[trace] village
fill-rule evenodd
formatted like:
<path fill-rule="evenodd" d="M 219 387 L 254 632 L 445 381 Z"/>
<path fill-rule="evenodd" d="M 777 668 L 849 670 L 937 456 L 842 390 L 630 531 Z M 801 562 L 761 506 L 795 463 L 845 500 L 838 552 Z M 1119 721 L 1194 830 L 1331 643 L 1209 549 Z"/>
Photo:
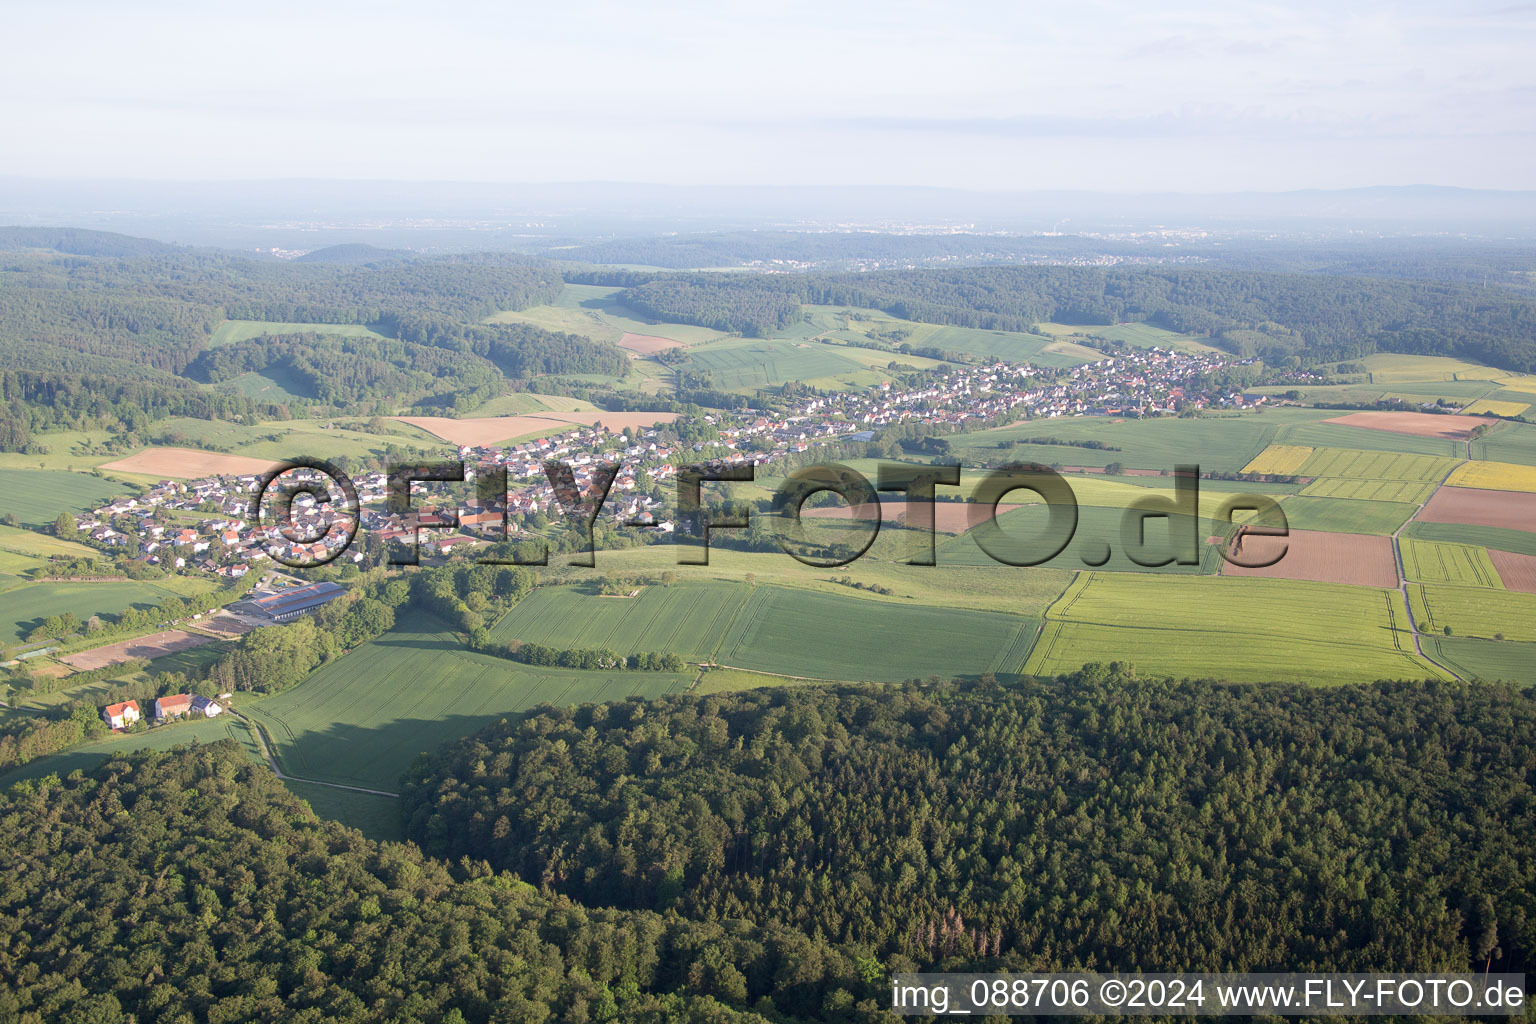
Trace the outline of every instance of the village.
<path fill-rule="evenodd" d="M 681 466 L 701 461 L 768 466 L 818 447 L 873 440 L 877 433 L 893 426 L 916 425 L 941 435 L 1007 422 L 1079 416 L 1147 417 L 1186 414 L 1206 409 L 1249 410 L 1267 401 L 1266 396 L 1202 389 L 1196 382 L 1242 362 L 1223 355 L 1152 349 L 1123 351 L 1086 365 L 1046 375 L 1032 365 L 1001 362 L 955 368 L 906 390 L 886 383 L 872 389 L 811 396 L 786 408 L 701 415 L 715 440 L 685 444 L 670 427 L 608 431 L 599 424 L 510 445 L 464 446 L 453 452 L 466 467 L 466 484 L 488 471 L 504 469 L 508 483 L 504 508 L 485 506 L 476 497 L 444 503 L 416 484 L 424 502 L 407 514 L 388 509 L 386 474 L 369 472 L 353 481 L 359 498 L 360 524 L 303 494 L 292 505 L 289 529 L 250 522 L 251 498 L 260 478 L 250 475 L 159 482 L 140 495 L 120 498 L 79 519 L 80 534 L 100 546 L 169 570 L 206 572 L 235 581 L 272 556 L 288 564 L 323 563 L 342 557 L 361 563 L 364 550 L 351 542 L 356 525 L 385 541 L 419 541 L 422 553 L 434 557 L 534 530 L 540 516 L 558 516 L 562 507 L 543 467 L 552 460 L 570 466 L 577 488 L 586 494 L 598 466 L 618 464 L 604 513 L 612 523 L 666 534 L 675 529 L 664 488 Z M 193 522 L 169 523 L 177 513 L 206 515 Z"/>

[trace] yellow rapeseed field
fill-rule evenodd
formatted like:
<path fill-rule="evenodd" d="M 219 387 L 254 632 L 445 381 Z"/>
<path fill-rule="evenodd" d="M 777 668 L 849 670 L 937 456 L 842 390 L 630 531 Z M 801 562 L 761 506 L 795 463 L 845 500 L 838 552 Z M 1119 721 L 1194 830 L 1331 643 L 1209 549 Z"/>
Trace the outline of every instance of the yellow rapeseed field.
<path fill-rule="evenodd" d="M 1516 402 L 1487 399 L 1481 399 L 1466 407 L 1463 412 L 1467 414 L 1475 414 L 1490 413 L 1502 416 L 1517 416 L 1522 414 L 1530 408 L 1529 404 Z"/>
<path fill-rule="evenodd" d="M 1452 473 L 1446 483 L 1455 486 L 1510 491 L 1536 493 L 1536 467 L 1498 462 L 1475 461 L 1464 464 Z"/>
<path fill-rule="evenodd" d="M 1243 469 L 1244 473 L 1295 474 L 1307 461 L 1315 450 L 1310 447 L 1272 444 L 1267 447 Z"/>

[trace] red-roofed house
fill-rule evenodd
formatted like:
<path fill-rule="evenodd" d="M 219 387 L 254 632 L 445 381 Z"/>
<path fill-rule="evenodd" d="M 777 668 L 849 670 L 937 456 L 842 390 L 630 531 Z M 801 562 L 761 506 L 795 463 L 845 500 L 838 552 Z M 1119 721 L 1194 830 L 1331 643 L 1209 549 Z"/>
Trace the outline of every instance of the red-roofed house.
<path fill-rule="evenodd" d="M 156 699 L 154 707 L 154 712 L 156 719 L 163 720 L 182 717 L 191 711 L 192 697 L 187 694 L 176 694 Z"/>
<path fill-rule="evenodd" d="M 120 703 L 109 705 L 103 708 L 102 716 L 111 729 L 121 729 L 126 728 L 141 719 L 140 709 L 135 699 Z"/>

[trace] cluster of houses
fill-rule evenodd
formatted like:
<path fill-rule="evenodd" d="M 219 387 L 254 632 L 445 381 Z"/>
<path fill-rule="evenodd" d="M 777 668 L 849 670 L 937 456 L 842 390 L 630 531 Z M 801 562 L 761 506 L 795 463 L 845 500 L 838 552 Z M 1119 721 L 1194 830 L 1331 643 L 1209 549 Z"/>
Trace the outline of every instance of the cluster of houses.
<path fill-rule="evenodd" d="M 702 417 L 718 438 L 711 444 L 668 441 L 655 429 L 614 433 L 600 426 L 576 427 L 564 433 L 509 446 L 466 446 L 457 450 L 471 484 L 488 471 L 504 469 L 509 483 L 505 505 L 482 505 L 476 498 L 441 506 L 424 493 L 410 514 L 393 513 L 386 507 L 387 479 L 383 473 L 366 474 L 353 481 L 359 495 L 362 528 L 386 541 L 419 539 L 423 554 L 441 554 L 502 538 L 504 520 L 514 534 L 525 517 L 559 514 L 562 504 L 544 473 L 544 463 L 554 460 L 571 467 L 576 487 L 586 494 L 599 464 L 620 464 L 603 513 L 617 523 L 670 533 L 674 526 L 659 495 L 681 465 L 706 457 L 726 463 L 770 464 L 820 445 L 871 439 L 876 431 L 898 424 L 918 423 L 957 430 L 1005 417 L 1039 419 L 1074 416 L 1154 416 L 1208 408 L 1250 409 L 1267 401 L 1263 395 L 1206 391 L 1197 383 L 1210 373 L 1240 362 L 1218 353 L 1191 353 L 1154 348 L 1125 350 L 1087 364 L 1045 375 L 1030 365 L 1001 362 L 961 367 L 906 390 L 886 383 L 876 388 L 811 397 L 795 408 L 771 414 L 715 412 Z M 239 579 L 269 553 L 291 560 L 329 561 L 351 536 L 351 522 L 327 518 L 307 494 L 293 502 L 291 529 L 260 528 L 246 521 L 255 476 L 225 476 L 182 482 L 164 481 L 138 497 L 120 498 L 79 523 L 92 539 L 109 546 L 129 542 L 123 518 L 135 523 L 139 557 Z M 206 510 L 210 502 L 223 513 L 193 526 L 166 526 L 156 521 L 156 510 Z M 361 561 L 361 545 L 354 545 L 349 557 Z"/>
<path fill-rule="evenodd" d="M 175 694 L 157 698 L 153 703 L 153 717 L 158 722 L 164 722 L 198 714 L 209 719 L 223 713 L 224 707 L 213 699 L 187 694 Z M 138 703 L 135 699 L 103 706 L 101 714 L 106 724 L 115 731 L 129 728 L 143 717 Z"/>

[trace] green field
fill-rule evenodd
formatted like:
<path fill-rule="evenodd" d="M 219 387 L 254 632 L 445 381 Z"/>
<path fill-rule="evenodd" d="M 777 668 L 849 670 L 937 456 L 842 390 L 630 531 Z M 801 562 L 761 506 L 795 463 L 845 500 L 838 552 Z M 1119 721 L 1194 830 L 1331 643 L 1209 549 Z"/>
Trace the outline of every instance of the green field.
<path fill-rule="evenodd" d="M 1074 343 L 1070 338 L 1019 332 L 999 331 L 930 324 L 905 320 L 877 310 L 862 308 L 807 305 L 805 321 L 775 335 L 800 341 L 812 336 L 855 342 L 870 340 L 883 345 L 907 345 L 913 348 L 934 348 L 964 356 L 997 359 L 1063 368 L 1068 368 L 1103 358 L 1103 353 Z M 876 352 L 885 362 L 894 357 L 903 362 L 912 362 L 913 357 Z"/>
<path fill-rule="evenodd" d="M 252 457 L 282 460 L 302 456 L 325 458 L 340 456 L 365 457 L 382 455 L 388 445 L 419 450 L 441 448 L 445 443 L 423 430 L 394 420 L 386 420 L 386 433 L 379 434 L 347 428 L 341 424 L 365 425 L 354 419 L 267 421 L 250 425 L 188 418 L 171 418 L 155 423 L 155 436 L 164 438 L 172 444 Z"/>
<path fill-rule="evenodd" d="M 400 775 L 419 753 L 430 752 L 501 718 L 543 703 L 560 705 L 680 692 L 691 683 L 693 676 L 638 671 L 609 673 L 527 667 L 502 658 L 470 652 L 427 616 L 404 616 L 396 629 L 316 671 L 299 685 L 244 710 L 266 730 L 286 773 L 297 777 L 394 791 Z"/>
<path fill-rule="evenodd" d="M 646 323 L 644 316 L 616 299 L 622 288 L 567 284 L 555 303 L 516 311 L 505 311 L 492 316 L 488 322 L 523 322 L 555 331 L 582 335 L 596 340 L 617 343 L 625 332 L 672 339 L 689 346 L 725 337 L 723 332 L 692 325 L 665 323 Z"/>
<path fill-rule="evenodd" d="M 1474 458 L 1481 460 L 1531 465 L 1536 465 L 1536 424 L 1516 423 L 1501 423 L 1483 438 L 1472 442 L 1472 450 Z M 1526 396 L 1536 398 L 1535 394 Z"/>
<path fill-rule="evenodd" d="M 7 469 L 0 469 L 0 515 L 10 513 L 21 523 L 29 525 L 51 525 L 62 510 L 77 513 L 95 509 L 114 497 L 122 496 L 126 491 L 121 483 L 84 474 L 42 469 Z"/>
<path fill-rule="evenodd" d="M 926 676 L 1018 671 L 1039 621 L 1028 616 L 866 599 L 846 588 L 842 594 L 825 594 L 778 586 L 692 582 L 643 588 L 636 598 L 601 597 L 574 587 L 540 587 L 497 624 L 491 634 L 501 641 L 521 640 L 549 646 L 611 648 L 624 654 L 667 650 L 693 661 L 707 661 L 756 671 L 826 679 L 885 681 Z"/>
<path fill-rule="evenodd" d="M 1113 325 L 1073 325 L 1045 322 L 1035 325 L 1038 329 L 1058 339 L 1097 339 L 1121 343 L 1134 348 L 1150 348 L 1155 347 L 1193 353 L 1206 353 L 1222 351 L 1190 335 L 1182 334 L 1144 323 L 1129 323 Z"/>
<path fill-rule="evenodd" d="M 1492 380 L 1505 376 L 1507 372 L 1483 365 L 1449 357 L 1388 353 L 1378 353 L 1353 361 L 1363 363 L 1374 383 L 1391 383 L 1401 381 L 1481 380 Z"/>
<path fill-rule="evenodd" d="M 1536 641 L 1536 595 L 1499 590 L 1445 585 L 1412 584 L 1409 589 L 1415 616 L 1426 632 L 1442 634 L 1444 627 L 1450 626 L 1453 636 L 1499 640 L 1499 634 L 1510 641 Z"/>
<path fill-rule="evenodd" d="M 1472 638 L 1439 636 L 1424 639 L 1426 652 L 1448 665 L 1467 678 L 1508 681 L 1527 686 L 1536 684 L 1536 644 L 1496 641 Z"/>
<path fill-rule="evenodd" d="M 1325 410 L 1285 408 L 1250 414 L 1184 418 L 1166 417 L 1132 420 L 1088 416 L 1035 420 L 951 438 L 952 451 L 961 458 L 995 460 L 1000 457 L 1051 464 L 1101 467 L 1118 462 L 1129 468 L 1168 470 L 1181 463 L 1197 463 L 1203 471 L 1238 472 L 1270 443 L 1277 443 L 1301 427 L 1331 414 Z M 1057 445 L 1021 445 L 1001 450 L 997 444 L 1033 437 L 1049 437 L 1070 441 L 1098 441 L 1119 450 L 1097 450 Z"/>
<path fill-rule="evenodd" d="M 1414 454 L 1367 450 L 1355 450 L 1325 447 L 1317 449 L 1297 472 L 1304 476 L 1374 481 L 1440 482 L 1458 464 L 1457 459 Z"/>
<path fill-rule="evenodd" d="M 1307 423 L 1296 423 L 1280 433 L 1283 443 L 1324 448 L 1379 451 L 1457 459 L 1466 457 L 1465 443 L 1449 439 L 1419 436 L 1318 421 Z M 1329 410 L 1308 410 L 1333 416 L 1343 416 L 1345 412 Z"/>
<path fill-rule="evenodd" d="M 1026 668 L 1035 675 L 1071 671 L 1090 661 L 1124 661 L 1145 673 L 1246 681 L 1284 681 L 1306 683 L 1345 683 L 1387 678 L 1440 678 L 1444 674 L 1417 657 L 1401 599 L 1395 592 L 1343 585 L 1246 578 L 1083 573 L 1048 612 L 1044 629 Z"/>
<path fill-rule="evenodd" d="M 385 338 L 365 325 L 353 324 L 338 324 L 226 320 L 215 331 L 208 344 L 211 349 L 265 336 L 309 333 L 335 336 Z"/>
<path fill-rule="evenodd" d="M 1319 477 L 1299 492 L 1306 497 L 1349 499 L 1415 505 L 1421 504 L 1428 500 L 1437 485 L 1433 482 L 1386 479 L 1363 479 L 1340 477 Z"/>
<path fill-rule="evenodd" d="M 1446 543 L 1405 537 L 1400 540 L 1404 570 L 1407 580 L 1426 583 L 1445 583 L 1462 586 L 1504 589 L 1502 581 L 1485 548 L 1462 544 Z"/>
<path fill-rule="evenodd" d="M 49 582 L 32 583 L 0 591 L 0 642 L 15 643 L 23 640 L 28 631 L 47 617 L 72 611 L 82 622 L 93 614 L 117 614 L 132 606 L 149 607 L 169 596 L 187 596 L 190 584 L 196 583 L 204 593 L 215 586 L 213 580 L 176 579 L 163 581 L 134 581 L 87 583 Z"/>
<path fill-rule="evenodd" d="M 216 390 L 236 394 L 262 402 L 281 403 L 296 399 L 312 399 L 316 397 L 312 390 L 304 380 L 284 367 L 272 367 L 266 370 L 248 372 L 231 378 L 217 385 Z"/>
<path fill-rule="evenodd" d="M 1378 501 L 1297 496 L 1282 497 L 1281 506 L 1287 518 L 1289 529 L 1382 535 L 1390 535 L 1402 526 L 1417 510 L 1417 505 Z"/>
<path fill-rule="evenodd" d="M 598 408 L 591 403 L 580 399 L 523 392 L 514 392 L 493 399 L 464 415 L 474 417 L 507 416 L 553 411 L 560 412 L 591 411 Z"/>
<path fill-rule="evenodd" d="M 859 359 L 850 354 L 856 350 L 808 341 L 749 339 L 732 339 L 698 346 L 690 350 L 686 367 L 695 372 L 709 374 L 716 388 L 727 391 L 748 391 L 796 380 L 822 387 L 859 388 L 887 379 L 889 375 L 869 368 L 867 358 Z M 881 364 L 890 360 L 891 356 L 881 353 L 884 357 Z"/>
<path fill-rule="evenodd" d="M 1405 527 L 1403 536 L 1443 542 L 1467 544 L 1528 555 L 1536 556 L 1536 532 L 1531 532 L 1482 526 L 1414 521 Z"/>

